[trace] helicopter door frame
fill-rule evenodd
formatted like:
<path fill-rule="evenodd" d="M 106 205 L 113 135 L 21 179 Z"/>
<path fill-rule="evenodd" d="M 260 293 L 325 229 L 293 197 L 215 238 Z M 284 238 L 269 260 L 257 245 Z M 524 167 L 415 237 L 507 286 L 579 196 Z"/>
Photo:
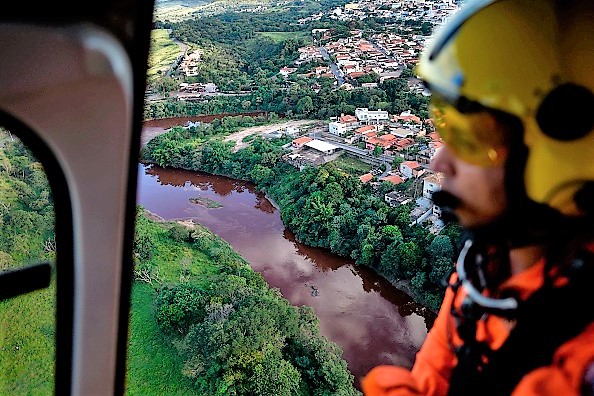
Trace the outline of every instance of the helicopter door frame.
<path fill-rule="evenodd" d="M 138 35 L 126 38 L 119 33 L 86 21 L 53 26 L 40 23 L 0 22 L 0 38 L 3 43 L 3 60 L 0 64 L 0 112 L 5 113 L 8 124 L 19 131 L 26 130 L 23 142 L 29 143 L 48 173 L 53 196 L 61 201 L 56 203 L 56 234 L 60 236 L 57 248 L 57 280 L 55 393 L 62 395 L 102 395 L 123 393 L 125 379 L 129 302 L 132 274 L 132 245 L 136 204 L 137 166 L 150 31 L 150 22 L 137 20 Z M 141 5 L 152 9 L 142 11 L 145 17 L 152 15 L 153 3 Z"/>

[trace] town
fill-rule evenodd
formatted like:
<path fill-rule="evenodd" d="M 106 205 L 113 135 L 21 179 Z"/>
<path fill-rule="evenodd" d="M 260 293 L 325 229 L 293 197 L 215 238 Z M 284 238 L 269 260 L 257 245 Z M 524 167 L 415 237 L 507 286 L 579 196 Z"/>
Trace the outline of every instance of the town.
<path fill-rule="evenodd" d="M 393 186 L 393 190 L 384 194 L 384 201 L 394 207 L 412 202 L 415 206 L 411 213 L 411 225 L 426 223 L 432 233 L 437 234 L 445 226 L 440 217 L 441 213 L 439 207 L 431 203 L 432 193 L 441 187 L 442 174 L 431 171 L 429 165 L 432 159 L 443 145 L 441 139 L 433 129 L 430 120 L 424 124 L 416 115 L 404 114 L 390 116 L 384 111 L 371 111 L 365 108 L 356 109 L 355 115 L 342 115 L 335 121 L 329 122 L 327 131 L 314 130 L 302 135 L 297 127 L 289 127 L 279 130 L 268 131 L 264 136 L 271 137 L 291 136 L 295 138 L 286 146 L 292 151 L 283 157 L 286 162 L 300 169 L 306 166 L 317 166 L 331 161 L 342 155 L 350 156 L 373 165 L 375 169 L 358 177 L 362 184 L 368 183 L 377 191 L 383 182 Z"/>
<path fill-rule="evenodd" d="M 373 166 L 372 171 L 359 175 L 361 183 L 371 185 L 377 192 L 382 184 L 387 183 L 393 188 L 384 194 L 384 201 L 392 206 L 412 203 L 415 207 L 411 212 L 411 225 L 423 224 L 435 235 L 445 226 L 440 217 L 439 208 L 432 203 L 431 196 L 441 185 L 442 175 L 430 170 L 429 163 L 443 145 L 433 126 L 433 121 L 424 109 L 415 113 L 412 108 L 391 115 L 386 102 L 378 102 L 375 109 L 360 107 L 355 109 L 354 113 L 331 116 L 325 122 L 325 126 L 301 130 L 295 127 L 268 130 L 265 136 L 270 138 L 287 136 L 293 139 L 286 147 L 291 151 L 283 157 L 286 162 L 300 169 L 306 166 L 317 166 L 331 161 L 342 155 L 356 158 Z M 396 3 L 386 1 L 374 2 L 364 0 L 356 3 L 351 3 L 299 19 L 298 23 L 302 25 L 317 21 L 361 21 L 373 18 L 387 21 L 380 31 L 355 29 L 336 37 L 332 28 L 311 29 L 311 44 L 297 48 L 299 55 L 293 62 L 278 69 L 278 76 L 290 87 L 295 75 L 309 80 L 311 89 L 317 93 L 330 79 L 335 90 L 375 89 L 390 80 L 406 81 L 405 88 L 414 95 L 427 101 L 430 94 L 414 74 L 418 55 L 433 29 L 460 7 L 453 0 L 435 1 L 416 0 Z M 247 95 L 247 91 L 223 92 L 212 82 L 182 82 L 174 98 L 184 101 L 207 101 L 209 97 L 220 95 Z M 195 76 L 202 60 L 202 49 L 196 49 L 179 58 L 179 69 L 187 77 Z M 260 7 L 246 8 L 240 12 L 255 13 L 263 11 Z"/>

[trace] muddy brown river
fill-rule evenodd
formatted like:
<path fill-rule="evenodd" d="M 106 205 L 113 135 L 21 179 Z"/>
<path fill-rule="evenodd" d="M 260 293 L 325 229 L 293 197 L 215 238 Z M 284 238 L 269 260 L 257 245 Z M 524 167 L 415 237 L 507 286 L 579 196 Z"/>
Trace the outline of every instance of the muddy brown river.
<path fill-rule="evenodd" d="M 210 174 L 160 168 L 156 166 L 139 164 L 139 180 L 138 203 L 150 211 L 168 220 L 189 219 L 205 226 L 225 240 L 248 261 L 253 269 L 262 274 L 270 286 L 278 289 L 295 306 L 305 305 L 313 307 L 320 320 L 321 334 L 342 347 L 349 369 L 356 377 L 355 383 L 374 366 L 380 364 L 396 364 L 409 368 L 435 317 L 433 312 L 413 302 L 409 296 L 397 289 L 370 270 L 356 266 L 352 260 L 337 256 L 324 249 L 308 247 L 296 241 L 293 234 L 284 227 L 279 212 L 267 198 L 248 183 Z M 207 198 L 223 206 L 210 209 L 190 202 L 190 198 Z"/>

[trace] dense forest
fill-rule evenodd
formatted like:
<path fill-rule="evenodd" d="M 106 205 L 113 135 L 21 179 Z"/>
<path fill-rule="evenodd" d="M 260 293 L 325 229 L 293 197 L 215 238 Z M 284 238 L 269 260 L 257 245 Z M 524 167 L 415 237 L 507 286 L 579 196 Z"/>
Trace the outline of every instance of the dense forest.
<path fill-rule="evenodd" d="M 376 89 L 358 88 L 351 91 L 333 88 L 330 79 L 327 84 L 316 93 L 306 82 L 293 84 L 290 88 L 282 88 L 273 84 L 260 86 L 251 93 L 240 96 L 215 96 L 206 101 L 194 102 L 169 100 L 146 103 L 144 114 L 145 119 L 152 119 L 209 114 L 231 113 L 260 110 L 273 112 L 295 118 L 305 118 L 326 119 L 343 114 L 354 114 L 355 109 L 359 107 L 375 108 L 388 110 L 392 114 L 399 114 L 403 111 L 411 111 L 424 119 L 427 117 L 427 98 L 412 92 L 408 89 L 405 78 L 387 80 Z"/>
<path fill-rule="evenodd" d="M 406 281 L 417 300 L 434 309 L 438 308 L 444 292 L 442 280 L 452 268 L 452 262 L 456 244 L 460 237 L 460 229 L 453 225 L 447 226 L 437 237 L 421 226 L 409 226 L 411 205 L 404 205 L 394 208 L 384 202 L 383 193 L 392 189 L 391 183 L 385 182 L 377 192 L 368 185 L 363 185 L 356 176 L 348 174 L 330 163 L 317 167 L 309 166 L 300 171 L 284 162 L 281 157 L 286 153 L 282 146 L 287 140 L 271 140 L 255 137 L 248 147 L 234 152 L 232 142 L 226 142 L 219 138 L 227 133 L 217 125 L 226 123 L 225 117 L 214 125 L 204 125 L 188 128 L 178 127 L 150 141 L 142 153 L 142 160 L 164 166 L 209 172 L 249 181 L 265 192 L 279 205 L 283 221 L 300 241 L 311 246 L 324 247 L 339 255 L 353 258 L 357 264 L 372 268 L 392 282 Z"/>

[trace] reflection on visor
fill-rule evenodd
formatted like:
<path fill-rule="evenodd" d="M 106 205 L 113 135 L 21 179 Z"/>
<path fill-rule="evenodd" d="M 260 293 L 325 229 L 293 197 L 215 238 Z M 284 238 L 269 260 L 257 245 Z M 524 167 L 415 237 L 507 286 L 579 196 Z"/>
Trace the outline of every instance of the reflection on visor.
<path fill-rule="evenodd" d="M 504 161 L 503 150 L 505 146 L 505 139 L 503 133 L 498 127 L 494 116 L 485 111 L 463 114 L 453 106 L 433 95 L 429 107 L 430 113 L 437 131 L 449 149 L 462 160 L 475 165 L 488 167 L 501 165 Z"/>

